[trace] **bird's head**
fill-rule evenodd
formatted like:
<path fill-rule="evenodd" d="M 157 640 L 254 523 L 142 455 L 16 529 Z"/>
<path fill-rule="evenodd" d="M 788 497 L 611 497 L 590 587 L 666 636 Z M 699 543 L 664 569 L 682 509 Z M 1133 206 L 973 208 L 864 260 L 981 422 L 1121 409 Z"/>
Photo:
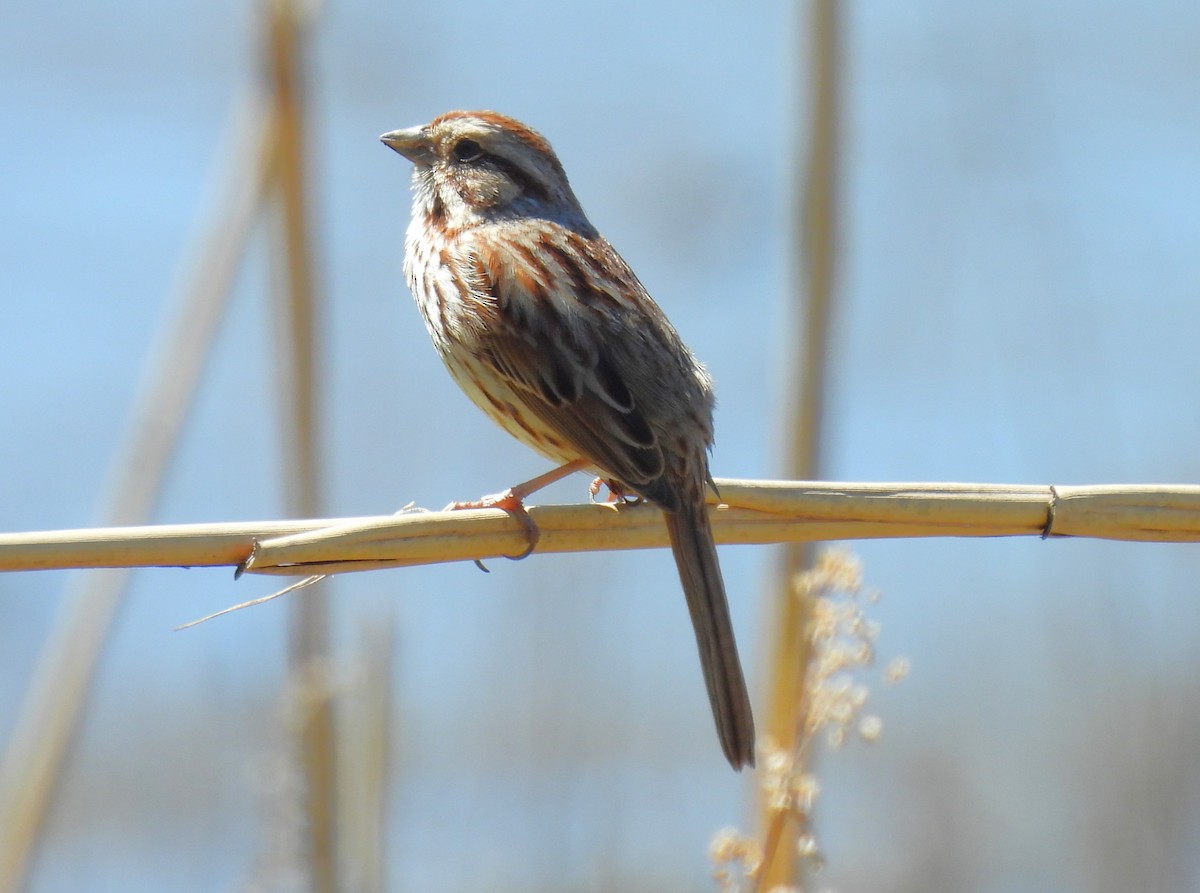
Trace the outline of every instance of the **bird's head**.
<path fill-rule="evenodd" d="M 422 126 L 389 132 L 380 137 L 382 142 L 414 163 L 415 210 L 453 230 L 508 219 L 533 217 L 549 219 L 572 228 L 589 227 L 560 162 L 548 142 L 537 132 L 514 119 L 488 111 L 451 111 Z"/>

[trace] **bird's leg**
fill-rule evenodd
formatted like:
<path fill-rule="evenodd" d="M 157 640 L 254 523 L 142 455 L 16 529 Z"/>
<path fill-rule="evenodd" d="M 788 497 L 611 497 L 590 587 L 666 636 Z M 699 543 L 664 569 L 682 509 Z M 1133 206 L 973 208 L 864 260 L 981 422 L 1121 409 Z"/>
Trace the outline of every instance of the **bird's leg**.
<path fill-rule="evenodd" d="M 589 485 L 589 498 L 593 503 L 597 502 L 596 497 L 602 487 L 607 487 L 610 495 L 603 501 L 607 503 L 614 503 L 619 502 L 625 505 L 640 505 L 644 500 L 640 494 L 630 492 L 623 484 L 615 480 L 606 480 L 600 477 L 595 477 Z"/>
<path fill-rule="evenodd" d="M 522 554 L 515 556 L 507 556 L 514 560 L 520 560 L 532 553 L 540 537 L 540 532 L 523 504 L 524 499 L 541 489 L 575 472 L 585 469 L 588 463 L 583 459 L 572 461 L 510 488 L 503 492 L 486 496 L 474 501 L 452 502 L 443 510 L 450 511 L 464 509 L 491 508 L 501 509 L 518 520 L 524 528 L 528 539 L 528 546 Z"/>

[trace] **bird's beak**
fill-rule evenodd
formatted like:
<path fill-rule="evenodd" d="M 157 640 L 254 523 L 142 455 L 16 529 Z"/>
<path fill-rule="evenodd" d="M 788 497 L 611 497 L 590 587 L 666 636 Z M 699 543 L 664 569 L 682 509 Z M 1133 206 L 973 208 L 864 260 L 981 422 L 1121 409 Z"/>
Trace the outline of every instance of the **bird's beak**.
<path fill-rule="evenodd" d="M 405 157 L 418 166 L 429 165 L 434 159 L 433 146 L 427 134 L 421 126 L 407 129 L 398 130 L 383 134 L 380 139 L 383 143 Z"/>

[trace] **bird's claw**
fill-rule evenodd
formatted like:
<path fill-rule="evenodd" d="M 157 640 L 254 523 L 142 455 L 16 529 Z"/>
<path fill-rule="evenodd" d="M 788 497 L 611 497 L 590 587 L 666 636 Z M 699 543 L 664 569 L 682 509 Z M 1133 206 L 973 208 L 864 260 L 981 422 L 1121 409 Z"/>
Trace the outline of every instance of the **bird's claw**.
<path fill-rule="evenodd" d="M 521 498 L 510 489 L 501 493 L 485 496 L 477 500 L 450 503 L 444 510 L 451 511 L 467 509 L 498 508 L 516 519 L 523 526 L 527 539 L 527 547 L 521 554 L 513 556 L 504 556 L 512 560 L 521 560 L 532 554 L 540 538 L 540 531 L 525 507 Z M 475 564 L 485 572 L 489 572 L 480 560 L 476 560 Z"/>
<path fill-rule="evenodd" d="M 640 505 L 644 500 L 642 496 L 636 493 L 630 494 L 623 485 L 614 480 L 605 480 L 600 477 L 595 477 L 589 485 L 589 498 L 592 503 L 597 503 L 597 495 L 601 489 L 606 487 L 609 492 L 608 497 L 603 500 L 603 504 Z"/>

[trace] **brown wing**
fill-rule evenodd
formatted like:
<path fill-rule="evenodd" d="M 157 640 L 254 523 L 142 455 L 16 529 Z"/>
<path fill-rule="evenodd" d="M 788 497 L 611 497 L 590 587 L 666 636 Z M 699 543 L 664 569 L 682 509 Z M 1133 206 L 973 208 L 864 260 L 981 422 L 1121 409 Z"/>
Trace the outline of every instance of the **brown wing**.
<path fill-rule="evenodd" d="M 472 254 L 473 282 L 495 302 L 492 324 L 476 334 L 478 355 L 523 398 L 526 408 L 604 473 L 668 510 L 676 509 L 679 497 L 663 478 L 665 459 L 660 436 L 629 375 L 655 375 L 655 364 L 638 363 L 638 351 L 654 347 L 653 318 L 640 318 L 636 304 L 628 304 L 615 289 L 641 286 L 620 260 L 611 277 L 600 279 L 596 272 L 567 266 L 581 263 L 582 251 L 558 248 L 553 262 L 529 267 L 529 256 L 509 246 L 490 242 L 486 255 Z"/>

